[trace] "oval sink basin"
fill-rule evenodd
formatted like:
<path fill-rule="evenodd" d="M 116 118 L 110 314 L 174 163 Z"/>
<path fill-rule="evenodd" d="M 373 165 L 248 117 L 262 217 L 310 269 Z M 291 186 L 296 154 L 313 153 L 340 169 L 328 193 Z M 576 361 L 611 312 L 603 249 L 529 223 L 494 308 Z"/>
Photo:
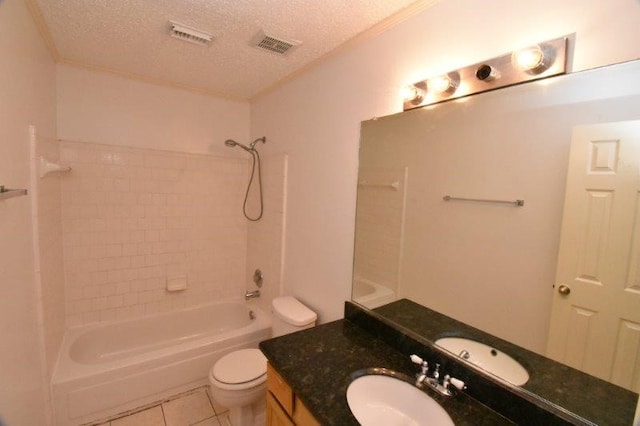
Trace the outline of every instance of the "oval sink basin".
<path fill-rule="evenodd" d="M 360 376 L 350 383 L 347 389 L 347 399 L 349 407 L 360 424 L 364 426 L 415 426 L 427 424 L 433 426 L 454 426 L 453 421 L 446 412 L 437 402 L 415 386 L 400 379 L 389 376 L 372 374 Z"/>
<path fill-rule="evenodd" d="M 529 379 L 529 375 L 526 369 L 518 362 L 508 355 L 492 347 L 470 339 L 454 337 L 447 337 L 436 340 L 435 344 L 462 358 L 483 370 L 501 378 L 517 386 L 523 386 Z"/>

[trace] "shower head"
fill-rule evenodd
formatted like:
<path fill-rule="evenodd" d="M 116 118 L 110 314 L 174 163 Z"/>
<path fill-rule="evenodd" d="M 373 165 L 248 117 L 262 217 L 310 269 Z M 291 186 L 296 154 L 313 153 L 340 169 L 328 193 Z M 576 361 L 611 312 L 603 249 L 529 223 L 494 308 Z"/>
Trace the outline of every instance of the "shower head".
<path fill-rule="evenodd" d="M 247 151 L 251 151 L 253 148 L 253 144 L 250 148 L 246 146 L 231 139 L 229 139 L 225 141 L 225 145 L 229 147 L 233 147 L 238 146 Z"/>

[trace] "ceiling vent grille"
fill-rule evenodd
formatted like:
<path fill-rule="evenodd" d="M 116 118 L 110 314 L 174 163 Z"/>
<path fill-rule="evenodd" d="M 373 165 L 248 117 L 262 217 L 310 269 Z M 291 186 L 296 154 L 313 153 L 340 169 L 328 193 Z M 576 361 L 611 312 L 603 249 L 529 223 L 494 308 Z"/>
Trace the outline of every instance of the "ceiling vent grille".
<path fill-rule="evenodd" d="M 203 31 L 172 21 L 169 21 L 170 25 L 170 35 L 175 38 L 192 43 L 200 45 L 208 45 L 213 39 L 213 35 Z"/>
<path fill-rule="evenodd" d="M 296 40 L 288 39 L 271 35 L 267 35 L 262 29 L 251 39 L 250 45 L 265 50 L 282 55 L 289 53 L 302 43 Z"/>

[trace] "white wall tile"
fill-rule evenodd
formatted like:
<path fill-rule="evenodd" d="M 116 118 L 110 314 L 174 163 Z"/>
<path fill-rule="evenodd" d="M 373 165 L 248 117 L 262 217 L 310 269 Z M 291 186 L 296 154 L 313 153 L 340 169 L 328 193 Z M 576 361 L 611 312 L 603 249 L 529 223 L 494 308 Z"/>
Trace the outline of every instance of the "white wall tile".
<path fill-rule="evenodd" d="M 230 297 L 240 297 L 244 291 L 247 250 L 247 223 L 240 216 L 246 181 L 247 159 L 218 157 L 96 144 L 62 141 L 61 146 L 62 161 L 72 166 L 73 172 L 62 181 L 62 217 L 65 252 L 64 264 L 68 276 L 67 325 L 74 325 L 110 319 L 123 319 L 187 307 Z M 165 289 L 167 277 L 188 276 L 188 289 L 178 294 L 168 293 Z"/>

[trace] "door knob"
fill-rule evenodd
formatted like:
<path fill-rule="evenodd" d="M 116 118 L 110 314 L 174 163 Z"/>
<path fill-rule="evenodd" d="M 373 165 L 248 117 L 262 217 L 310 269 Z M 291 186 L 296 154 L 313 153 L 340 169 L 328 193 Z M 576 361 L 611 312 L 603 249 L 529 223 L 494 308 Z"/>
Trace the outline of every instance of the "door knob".
<path fill-rule="evenodd" d="M 559 286 L 558 291 L 561 295 L 565 296 L 569 295 L 571 291 L 570 287 L 567 286 L 563 284 Z"/>

